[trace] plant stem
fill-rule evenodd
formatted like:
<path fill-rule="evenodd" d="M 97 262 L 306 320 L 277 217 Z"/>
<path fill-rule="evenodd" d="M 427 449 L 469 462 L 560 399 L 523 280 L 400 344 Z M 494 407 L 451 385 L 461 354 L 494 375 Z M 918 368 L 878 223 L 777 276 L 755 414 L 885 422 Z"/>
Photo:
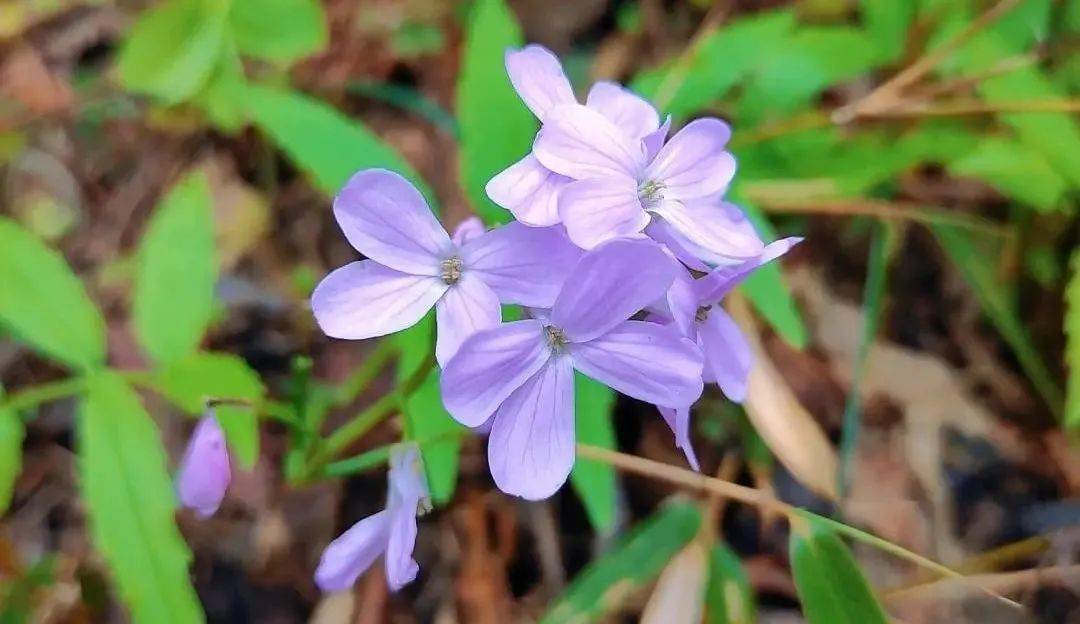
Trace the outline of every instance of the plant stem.
<path fill-rule="evenodd" d="M 58 381 L 40 384 L 9 394 L 6 399 L 0 401 L 0 409 L 18 412 L 36 407 L 43 403 L 59 400 L 82 392 L 87 384 L 84 377 L 71 377 Z"/>
<path fill-rule="evenodd" d="M 354 372 L 338 387 L 335 397 L 335 406 L 346 406 L 352 403 L 360 395 L 396 354 L 397 348 L 391 341 L 383 340 L 377 344 L 375 348 Z"/>
<path fill-rule="evenodd" d="M 471 432 L 458 430 L 448 432 L 422 440 L 408 440 L 384 445 L 345 459 L 330 463 L 324 469 L 322 475 L 328 477 L 339 477 L 346 476 L 372 469 L 384 463 L 388 460 L 393 447 L 403 443 L 411 442 L 422 448 L 432 444 L 440 443 L 457 438 L 464 438 Z"/>

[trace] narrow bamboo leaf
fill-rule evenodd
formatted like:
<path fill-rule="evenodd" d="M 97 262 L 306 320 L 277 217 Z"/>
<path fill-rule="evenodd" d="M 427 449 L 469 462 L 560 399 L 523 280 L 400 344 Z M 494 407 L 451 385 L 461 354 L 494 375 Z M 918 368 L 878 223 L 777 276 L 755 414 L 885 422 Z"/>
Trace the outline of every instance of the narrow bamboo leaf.
<path fill-rule="evenodd" d="M 239 50 L 243 54 L 280 62 L 289 62 L 318 51 L 326 45 L 327 37 L 326 17 L 318 0 L 232 0 L 229 16 L 229 28 Z"/>
<path fill-rule="evenodd" d="M 46 355 L 74 368 L 89 369 L 104 362 L 106 351 L 105 323 L 100 313 L 88 296 L 82 284 L 58 252 L 47 247 L 36 237 L 13 220 L 0 216 L 0 323 L 8 328 L 13 335 Z"/>
<path fill-rule="evenodd" d="M 615 393 L 610 388 L 579 373 L 575 373 L 575 396 L 576 436 L 578 442 L 614 450 L 616 442 L 612 419 L 616 398 Z M 571 484 L 582 502 L 592 525 L 598 532 L 605 533 L 611 529 L 615 520 L 616 502 L 616 477 L 614 469 L 608 464 L 589 459 L 577 459 L 571 473 Z"/>
<path fill-rule="evenodd" d="M 485 186 L 492 177 L 525 155 L 529 150 L 537 128 L 535 119 L 514 92 L 504 67 L 504 53 L 507 48 L 521 46 L 523 39 L 516 19 L 503 0 L 478 0 L 474 4 L 466 30 L 462 67 L 457 90 L 457 112 L 461 137 L 460 167 L 462 184 L 475 211 L 488 224 L 505 223 L 512 219 L 510 213 L 487 199 Z"/>
<path fill-rule="evenodd" d="M 160 203 L 144 234 L 138 255 L 138 264 L 134 288 L 133 318 L 137 337 L 145 350 L 157 362 L 173 361 L 194 352 L 201 341 L 213 314 L 215 281 L 217 276 L 214 243 L 214 229 L 210 191 L 207 183 L 201 172 L 188 176 L 174 186 Z"/>
<path fill-rule="evenodd" d="M 1071 269 L 1072 273 L 1065 291 L 1066 310 L 1064 331 L 1066 338 L 1065 360 L 1069 370 L 1067 385 L 1067 395 L 1065 411 L 1065 426 L 1074 431 L 1080 429 L 1080 248 L 1072 254 Z"/>
<path fill-rule="evenodd" d="M 432 500 L 440 506 L 450 501 L 456 488 L 461 442 L 460 432 L 466 429 L 451 417 L 443 405 L 439 383 L 440 373 L 438 367 L 433 367 L 424 382 L 406 401 L 404 410 L 406 431 L 410 439 L 421 442 L 432 440 L 438 441 L 425 443 L 421 450 Z"/>
<path fill-rule="evenodd" d="M 883 60 L 894 61 L 903 54 L 908 30 L 916 11 L 916 3 L 911 0 L 860 0 L 859 4 L 866 30 L 877 47 Z"/>
<path fill-rule="evenodd" d="M 18 414 L 13 411 L 0 407 L 0 516 L 8 509 L 13 496 L 15 483 L 21 470 L 22 462 L 22 443 L 26 432 L 22 421 Z M 0 402 L 4 397 L 3 388 L 0 386 Z"/>
<path fill-rule="evenodd" d="M 737 555 L 723 542 L 715 544 L 710 555 L 709 568 L 709 577 L 705 596 L 706 615 L 705 620 L 706 624 L 754 624 L 756 620 L 756 604 L 746 571 Z"/>
<path fill-rule="evenodd" d="M 95 373 L 88 381 L 88 391 L 80 406 L 78 424 L 81 483 L 93 541 L 109 565 L 123 599 L 136 622 L 186 624 L 203 621 L 204 617 L 189 576 L 190 553 L 174 522 L 175 497 L 166 466 L 167 458 L 156 427 L 132 389 L 115 373 Z"/>
<path fill-rule="evenodd" d="M 596 620 L 628 593 L 650 582 L 674 555 L 693 539 L 701 525 L 701 511 L 694 505 L 683 502 L 674 502 L 666 505 L 640 524 L 619 546 L 585 568 L 555 602 L 541 620 L 541 624 L 553 624 L 567 622 L 587 622 Z"/>

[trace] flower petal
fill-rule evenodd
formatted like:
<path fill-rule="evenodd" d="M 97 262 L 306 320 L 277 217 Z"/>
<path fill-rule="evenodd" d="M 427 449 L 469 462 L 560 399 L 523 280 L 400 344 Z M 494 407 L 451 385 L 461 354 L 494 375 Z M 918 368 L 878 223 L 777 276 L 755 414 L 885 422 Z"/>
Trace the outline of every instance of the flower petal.
<path fill-rule="evenodd" d="M 675 278 L 678 270 L 677 264 L 661 247 L 646 239 L 617 239 L 608 242 L 584 254 L 571 273 L 573 278 L 567 280 L 553 306 L 550 318 L 552 323 L 562 329 L 571 342 L 582 342 L 598 337 L 661 297 Z"/>
<path fill-rule="evenodd" d="M 734 402 L 741 402 L 745 399 L 747 379 L 753 364 L 753 356 L 750 345 L 735 321 L 720 306 L 715 306 L 709 312 L 705 321 L 698 323 L 699 337 L 704 354 L 708 361 L 710 374 L 714 376 L 716 382 L 727 397 Z"/>
<path fill-rule="evenodd" d="M 658 113 L 652 105 L 626 88 L 612 82 L 601 81 L 594 84 L 587 95 L 586 106 L 600 113 L 623 131 L 628 137 L 641 139 L 656 131 L 660 125 Z"/>
<path fill-rule="evenodd" d="M 697 248 L 684 239 L 671 225 L 661 218 L 651 219 L 645 230 L 646 235 L 662 245 L 688 268 L 702 272 L 707 272 L 712 268 L 700 259 L 698 255 L 707 253 Z"/>
<path fill-rule="evenodd" d="M 550 111 L 534 143 L 533 153 L 544 166 L 557 173 L 576 179 L 619 176 L 637 179 L 644 165 L 644 152 L 636 138 L 629 137 L 614 124 L 598 112 L 584 106 L 575 104 L 565 104 L 556 107 Z"/>
<path fill-rule="evenodd" d="M 183 506 L 193 509 L 201 517 L 209 517 L 215 513 L 224 497 L 231 479 L 231 467 L 224 433 L 216 419 L 211 413 L 201 419 L 192 434 L 179 469 L 177 487 L 178 498 Z"/>
<path fill-rule="evenodd" d="M 315 574 L 315 581 L 322 591 L 327 592 L 343 591 L 350 588 L 361 574 L 386 550 L 390 527 L 390 513 L 384 510 L 358 522 L 328 545 L 323 552 Z"/>
<path fill-rule="evenodd" d="M 591 249 L 608 240 L 635 235 L 642 231 L 651 219 L 643 208 L 638 198 L 636 183 L 631 178 L 619 176 L 576 181 L 569 184 L 563 189 L 559 198 L 559 212 L 570 239 L 578 246 L 584 249 Z"/>
<path fill-rule="evenodd" d="M 575 436 L 573 370 L 569 357 L 561 356 L 552 359 L 508 398 L 496 412 L 488 443 L 488 457 L 491 474 L 497 486 L 504 492 L 531 500 L 543 499 L 553 495 L 566 480 L 573 466 L 575 455 Z"/>
<path fill-rule="evenodd" d="M 706 276 L 696 281 L 695 286 L 699 301 L 705 304 L 717 303 L 758 268 L 785 254 L 798 243 L 802 241 L 802 237 L 790 237 L 773 242 L 767 245 L 758 256 L 738 264 L 719 267 L 713 270 Z"/>
<path fill-rule="evenodd" d="M 537 228 L 513 222 L 497 228 L 469 242 L 461 251 L 467 273 L 476 275 L 498 295 L 500 301 L 534 307 L 551 307 L 566 278 L 582 254 L 581 250 L 573 245 L 560 227 Z"/>
<path fill-rule="evenodd" d="M 450 286 L 436 304 L 437 334 L 435 352 L 438 363 L 443 367 L 452 358 L 464 340 L 478 331 L 499 325 L 501 318 L 501 309 L 497 295 L 477 276 L 467 269 L 458 282 Z"/>
<path fill-rule="evenodd" d="M 466 426 L 475 427 L 487 420 L 505 399 L 543 366 L 552 353 L 544 338 L 543 324 L 536 320 L 523 320 L 504 324 L 474 334 L 461 345 L 456 354 L 445 366 L 441 380 L 441 387 L 444 405 L 453 417 Z"/>
<path fill-rule="evenodd" d="M 558 59 L 549 49 L 539 45 L 531 44 L 519 50 L 508 49 L 505 54 L 505 64 L 508 75 L 515 90 L 531 111 L 542 121 L 549 110 L 559 104 L 577 103 L 570 84 Z"/>
<path fill-rule="evenodd" d="M 649 306 L 649 310 L 660 315 L 665 323 L 673 323 L 683 336 L 693 340 L 696 336 L 695 317 L 698 307 L 698 300 L 695 288 L 694 279 L 685 268 L 678 272 L 676 277 L 662 298 Z"/>
<path fill-rule="evenodd" d="M 694 200 L 684 203 L 672 200 L 664 200 L 651 211 L 672 226 L 671 237 L 681 240 L 681 248 L 689 251 L 702 260 L 711 264 L 729 264 L 755 257 L 763 251 L 764 246 L 753 227 L 737 208 L 728 203 L 714 204 Z"/>
<path fill-rule="evenodd" d="M 601 336 L 586 342 L 570 344 L 568 349 L 578 370 L 626 395 L 664 407 L 679 407 L 692 404 L 702 393 L 702 354 L 694 343 L 682 336 L 675 328 L 642 321 L 626 321 Z"/>
<path fill-rule="evenodd" d="M 690 407 L 674 408 L 658 407 L 659 412 L 674 434 L 676 447 L 682 450 L 689 464 L 693 470 L 700 472 L 700 465 L 690 439 Z"/>
<path fill-rule="evenodd" d="M 388 509 L 389 516 L 389 533 L 385 556 L 385 567 L 387 582 L 391 591 L 397 591 L 417 577 L 419 566 L 412 556 L 418 531 L 416 515 L 419 498 L 410 498 L 400 504 Z"/>
<path fill-rule="evenodd" d="M 693 121 L 673 136 L 663 147 L 649 165 L 644 179 L 662 181 L 665 187 L 665 196 L 671 199 L 681 200 L 698 198 L 720 193 L 726 188 L 734 176 L 736 167 L 734 157 L 724 149 L 731 135 L 729 126 L 718 119 L 706 118 Z"/>
<path fill-rule="evenodd" d="M 646 156 L 646 162 L 651 163 L 662 148 L 667 138 L 672 122 L 672 117 L 668 115 L 658 129 L 643 137 L 642 142 Z"/>
<path fill-rule="evenodd" d="M 472 216 L 462 221 L 455 229 L 452 236 L 452 240 L 455 246 L 459 248 L 469 241 L 485 233 L 486 229 L 483 223 L 479 218 Z"/>
<path fill-rule="evenodd" d="M 353 175 L 334 200 L 334 214 L 343 232 L 352 246 L 367 257 L 396 270 L 417 275 L 438 276 L 441 261 L 453 252 L 453 246 L 449 237 L 430 210 L 422 195 L 406 180 L 398 174 L 382 169 L 367 169 Z"/>
<path fill-rule="evenodd" d="M 386 267 L 372 260 L 364 260 L 343 266 L 328 274 L 316 287 L 311 297 L 312 310 L 321 329 L 328 336 L 347 339 L 362 339 L 389 334 L 407 328 L 418 322 L 445 292 L 448 286 L 438 278 L 404 273 Z"/>
<path fill-rule="evenodd" d="M 529 226 L 542 227 L 559 223 L 558 200 L 560 191 L 571 179 L 553 172 L 545 167 L 531 153 L 496 175 L 486 184 L 487 196 L 495 203 L 511 212 L 517 220 Z"/>

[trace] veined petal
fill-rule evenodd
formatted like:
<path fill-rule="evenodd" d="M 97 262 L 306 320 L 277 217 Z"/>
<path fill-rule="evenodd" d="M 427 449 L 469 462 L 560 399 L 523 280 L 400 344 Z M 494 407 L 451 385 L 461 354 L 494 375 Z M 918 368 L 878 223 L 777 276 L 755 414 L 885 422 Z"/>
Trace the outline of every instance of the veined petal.
<path fill-rule="evenodd" d="M 623 131 L 628 137 L 640 139 L 656 131 L 660 125 L 659 116 L 655 108 L 644 99 L 625 88 L 612 82 L 601 81 L 594 84 L 587 95 L 586 106 L 600 113 Z"/>
<path fill-rule="evenodd" d="M 608 240 L 630 236 L 641 232 L 651 219 L 639 202 L 635 180 L 624 176 L 575 181 L 566 186 L 559 197 L 559 213 L 568 235 L 575 244 L 584 249 L 591 249 Z"/>
<path fill-rule="evenodd" d="M 576 179 L 619 176 L 637 179 L 644 166 L 644 152 L 637 139 L 629 137 L 614 124 L 598 112 L 584 106 L 575 104 L 565 104 L 556 107 L 550 111 L 534 143 L 533 153 L 544 166 L 557 173 Z"/>
<path fill-rule="evenodd" d="M 688 268 L 702 272 L 707 272 L 712 268 L 697 256 L 704 254 L 709 255 L 705 251 L 697 248 L 684 239 L 671 225 L 661 218 L 651 219 L 645 230 L 646 235 L 662 245 Z"/>
<path fill-rule="evenodd" d="M 343 266 L 328 274 L 316 287 L 311 297 L 312 310 L 321 329 L 328 336 L 347 339 L 362 339 L 389 334 L 409 327 L 418 322 L 442 296 L 448 286 L 438 278 L 404 273 L 388 268 L 372 260 L 364 260 Z"/>
<path fill-rule="evenodd" d="M 741 283 L 758 268 L 783 255 L 801 241 L 802 237 L 790 237 L 776 241 L 765 246 L 760 255 L 751 259 L 738 264 L 719 267 L 713 270 L 706 276 L 696 281 L 695 286 L 699 301 L 708 304 L 716 303 L 722 300 L 724 296 Z"/>
<path fill-rule="evenodd" d="M 467 273 L 477 276 L 498 295 L 500 301 L 534 307 L 551 307 L 567 276 L 583 253 L 573 245 L 560 227 L 538 228 L 513 222 L 494 229 L 471 241 L 461 249 Z"/>
<path fill-rule="evenodd" d="M 577 103 L 570 84 L 558 59 L 549 49 L 532 43 L 519 50 L 508 49 L 505 54 L 505 64 L 508 75 L 515 90 L 530 110 L 542 121 L 549 110 L 558 104 Z"/>
<path fill-rule="evenodd" d="M 575 455 L 575 438 L 573 368 L 568 357 L 560 356 L 553 358 L 518 389 L 501 405 L 494 417 L 488 444 L 488 455 L 491 474 L 497 486 L 504 492 L 531 500 L 543 499 L 553 495 L 566 480 L 573 466 Z"/>
<path fill-rule="evenodd" d="M 177 484 L 177 495 L 182 505 L 195 510 L 200 517 L 209 517 L 215 513 L 224 497 L 231 479 L 231 467 L 224 433 L 211 411 L 199 421 L 189 441 L 179 470 Z"/>
<path fill-rule="evenodd" d="M 689 464 L 693 470 L 700 472 L 700 465 L 690 439 L 690 407 L 674 408 L 658 407 L 659 412 L 674 434 L 676 447 L 682 450 Z"/>
<path fill-rule="evenodd" d="M 559 223 L 558 200 L 560 190 L 569 183 L 571 179 L 553 172 L 545 167 L 531 153 L 495 176 L 486 185 L 487 195 L 493 202 L 510 211 L 518 221 L 530 226 L 541 227 L 553 225 Z"/>
<path fill-rule="evenodd" d="M 455 229 L 452 236 L 452 240 L 455 246 L 459 248 L 469 241 L 485 233 L 486 229 L 483 223 L 479 218 L 472 216 L 462 221 Z"/>
<path fill-rule="evenodd" d="M 753 362 L 752 350 L 741 330 L 732 318 L 720 306 L 715 306 L 709 312 L 705 321 L 698 323 L 700 341 L 709 365 L 709 370 L 726 396 L 734 402 L 741 402 L 745 399 L 747 381 Z"/>
<path fill-rule="evenodd" d="M 626 395 L 664 407 L 678 407 L 692 404 L 702 393 L 702 355 L 696 345 L 684 337 L 674 328 L 644 321 L 626 321 L 601 336 L 585 342 L 569 344 L 568 348 L 576 369 Z"/>
<path fill-rule="evenodd" d="M 647 163 L 651 163 L 662 148 L 667 138 L 672 122 L 672 117 L 668 115 L 658 129 L 650 133 L 642 138 L 642 144 L 645 151 Z"/>
<path fill-rule="evenodd" d="M 453 417 L 466 426 L 475 427 L 487 420 L 505 399 L 541 368 L 551 356 L 551 350 L 545 340 L 543 324 L 536 320 L 523 320 L 504 324 L 474 334 L 463 342 L 456 354 L 445 366 L 441 380 L 441 387 L 444 405 Z"/>
<path fill-rule="evenodd" d="M 343 591 L 350 588 L 361 574 L 368 569 L 386 549 L 390 527 L 390 513 L 384 510 L 358 522 L 327 546 L 322 555 L 315 574 L 315 581 L 322 591 L 327 592 Z"/>
<path fill-rule="evenodd" d="M 457 351 L 463 341 L 476 332 L 497 326 L 501 320 L 501 309 L 498 297 L 481 279 L 470 271 L 466 270 L 458 282 L 450 286 L 436 304 L 437 337 L 435 350 L 437 362 L 444 367 Z"/>
<path fill-rule="evenodd" d="M 653 304 L 649 309 L 660 313 L 666 320 L 674 324 L 683 336 L 692 340 L 696 337 L 695 318 L 698 307 L 698 300 L 694 285 L 695 279 L 683 268 L 678 273 L 662 299 Z"/>
<path fill-rule="evenodd" d="M 731 135 L 728 125 L 717 119 L 707 118 L 693 121 L 673 136 L 661 149 L 647 169 L 644 179 L 660 181 L 664 184 L 666 197 L 677 200 L 693 199 L 717 194 L 723 191 L 734 177 L 736 165 L 733 156 L 724 149 Z"/>
<path fill-rule="evenodd" d="M 334 214 L 344 234 L 352 246 L 367 257 L 396 270 L 417 275 L 439 276 L 440 264 L 454 249 L 450 238 L 429 209 L 421 194 L 406 180 L 398 174 L 382 169 L 367 169 L 353 175 L 334 200 Z"/>
<path fill-rule="evenodd" d="M 550 317 L 552 323 L 563 330 L 570 342 L 582 342 L 598 337 L 661 297 L 674 279 L 678 270 L 676 263 L 658 245 L 646 239 L 616 239 L 603 244 L 584 254 L 571 273 L 573 278 L 567 280 L 554 304 Z"/>
<path fill-rule="evenodd" d="M 764 245 L 751 224 L 734 205 L 726 203 L 716 204 L 694 200 L 685 203 L 673 200 L 665 200 L 651 210 L 671 226 L 670 236 L 681 241 L 680 247 L 705 262 L 713 265 L 739 263 L 762 253 Z"/>

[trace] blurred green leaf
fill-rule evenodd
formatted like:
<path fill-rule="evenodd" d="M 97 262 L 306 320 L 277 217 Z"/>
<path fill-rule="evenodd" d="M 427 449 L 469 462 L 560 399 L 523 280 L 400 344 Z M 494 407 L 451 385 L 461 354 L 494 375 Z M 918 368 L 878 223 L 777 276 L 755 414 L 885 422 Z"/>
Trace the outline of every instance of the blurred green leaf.
<path fill-rule="evenodd" d="M 22 444 L 25 434 L 25 428 L 21 419 L 17 413 L 0 406 L 0 516 L 6 511 L 11 503 L 15 484 L 21 470 L 22 460 Z M 0 386 L 0 401 L 4 398 L 3 386 Z"/>
<path fill-rule="evenodd" d="M 216 64 L 225 38 L 228 3 L 215 0 L 170 0 L 143 12 L 133 26 L 119 53 L 118 67 L 121 84 L 128 90 L 154 96 L 169 104 L 179 103 L 194 95 L 205 83 Z"/>
<path fill-rule="evenodd" d="M 206 401 L 210 398 L 241 399 L 258 402 L 266 391 L 257 373 L 240 357 L 226 353 L 200 352 L 170 362 L 154 373 L 152 380 L 155 389 L 171 402 L 190 414 L 202 414 L 206 409 Z M 228 405 L 220 405 L 215 408 L 217 419 L 225 433 L 230 451 L 246 469 L 252 467 L 258 458 L 259 438 L 257 415 L 252 408 Z"/>
<path fill-rule="evenodd" d="M 914 18 L 917 4 L 912 0 L 860 0 L 859 4 L 866 30 L 877 47 L 882 60 L 894 61 L 899 58 L 904 52 L 908 29 Z"/>
<path fill-rule="evenodd" d="M 492 177 L 524 156 L 530 149 L 537 127 L 536 121 L 512 88 L 504 66 L 504 53 L 507 48 L 521 46 L 523 39 L 516 19 L 503 0 L 476 0 L 467 24 L 461 71 L 457 88 L 457 112 L 461 136 L 460 169 L 462 184 L 474 210 L 488 224 L 506 223 L 512 219 L 511 214 L 488 199 L 484 187 Z"/>
<path fill-rule="evenodd" d="M 451 501 L 456 487 L 461 443 L 461 436 L 455 434 L 466 428 L 453 419 L 443 405 L 439 382 L 440 374 L 438 367 L 433 367 L 421 386 L 406 400 L 404 410 L 406 431 L 410 439 L 425 443 L 422 448 L 425 471 L 432 499 L 439 506 Z M 439 440 L 436 442 L 425 442 L 430 440 Z"/>
<path fill-rule="evenodd" d="M 133 319 L 137 338 L 148 354 L 157 362 L 172 361 L 194 352 L 203 338 L 214 311 L 214 289 L 217 276 L 214 242 L 214 227 L 210 191 L 205 177 L 200 173 L 193 173 L 178 182 L 161 201 L 149 223 L 140 245 L 134 286 Z"/>
<path fill-rule="evenodd" d="M 136 393 L 116 374 L 101 371 L 88 379 L 88 391 L 80 406 L 78 422 L 78 448 L 82 490 L 94 543 L 107 561 L 134 622 L 143 622 L 187 624 L 204 620 L 200 604 L 192 586 L 188 566 L 192 557 L 175 524 L 173 486 L 166 468 L 167 458 L 154 422 L 143 408 Z"/>
<path fill-rule="evenodd" d="M 241 60 L 236 52 L 235 45 L 231 41 L 227 41 L 215 67 L 204 88 L 194 96 L 193 103 L 202 108 L 211 122 L 223 132 L 237 132 L 246 121 L 247 115 L 246 81 Z"/>
<path fill-rule="evenodd" d="M 579 373 L 575 373 L 575 396 L 576 436 L 577 442 L 614 450 L 616 441 L 612 420 L 616 396 L 610 388 Z M 616 477 L 614 468 L 609 464 L 593 460 L 579 458 L 575 462 L 570 476 L 572 485 L 583 505 L 594 529 L 600 533 L 607 533 L 613 527 L 616 508 Z"/>
<path fill-rule="evenodd" d="M 13 579 L 5 579 L 5 583 L 0 584 L 0 624 L 21 624 L 33 622 L 36 590 L 43 588 L 47 588 L 55 582 L 55 574 L 56 560 L 54 556 L 47 554 L 35 562 L 22 574 Z"/>
<path fill-rule="evenodd" d="M 724 542 L 717 542 L 712 549 L 709 565 L 709 577 L 706 589 L 706 624 L 754 624 L 756 620 L 756 605 L 748 577 L 739 557 Z"/>
<path fill-rule="evenodd" d="M 1062 199 L 1068 184 L 1046 161 L 1040 153 L 1012 140 L 999 137 L 985 137 L 977 148 L 966 155 L 951 162 L 948 167 L 950 172 L 956 175 L 973 177 L 984 181 L 1009 197 L 1047 212 L 1063 206 Z"/>
<path fill-rule="evenodd" d="M 697 506 L 683 502 L 674 502 L 665 505 L 650 517 L 640 523 L 620 545 L 586 567 L 555 602 L 540 621 L 544 624 L 595 621 L 631 591 L 646 584 L 658 575 L 668 561 L 694 538 L 701 524 L 701 513 Z"/>
<path fill-rule="evenodd" d="M 808 624 L 887 624 L 888 618 L 847 547 L 832 530 L 809 515 L 800 514 L 792 518 L 789 551 L 793 576 Z"/>
<path fill-rule="evenodd" d="M 1065 411 L 1065 426 L 1069 429 L 1075 431 L 1080 428 L 1080 249 L 1074 251 L 1071 261 L 1071 276 L 1065 291 L 1066 312 L 1065 316 L 1064 331 L 1066 337 L 1065 360 L 1069 370 L 1067 385 L 1067 395 Z"/>
<path fill-rule="evenodd" d="M 396 372 L 396 378 L 399 384 L 407 379 L 425 363 L 434 349 L 436 328 L 434 311 L 429 311 L 423 318 L 410 328 L 392 335 L 387 339 L 392 340 L 399 353 Z"/>
<path fill-rule="evenodd" d="M 102 316 L 88 296 L 80 280 L 71 270 L 60 253 L 48 247 L 13 220 L 0 216 L 0 322 L 18 338 L 46 355 L 74 368 L 87 369 L 102 364 L 106 354 L 106 327 Z"/>
<path fill-rule="evenodd" d="M 298 92 L 263 86 L 252 86 L 247 90 L 250 101 L 259 103 L 249 111 L 255 124 L 263 131 L 305 172 L 309 175 L 320 190 L 331 195 L 336 194 L 348 179 L 360 169 L 379 167 L 394 171 L 411 180 L 430 202 L 433 195 L 417 174 L 392 147 L 386 144 L 361 123 L 350 119 L 322 101 Z"/>
<path fill-rule="evenodd" d="M 243 54 L 280 62 L 289 62 L 321 50 L 326 45 L 328 38 L 326 17 L 318 0 L 231 0 L 231 9 L 229 13 L 229 26 L 239 51 Z"/>

